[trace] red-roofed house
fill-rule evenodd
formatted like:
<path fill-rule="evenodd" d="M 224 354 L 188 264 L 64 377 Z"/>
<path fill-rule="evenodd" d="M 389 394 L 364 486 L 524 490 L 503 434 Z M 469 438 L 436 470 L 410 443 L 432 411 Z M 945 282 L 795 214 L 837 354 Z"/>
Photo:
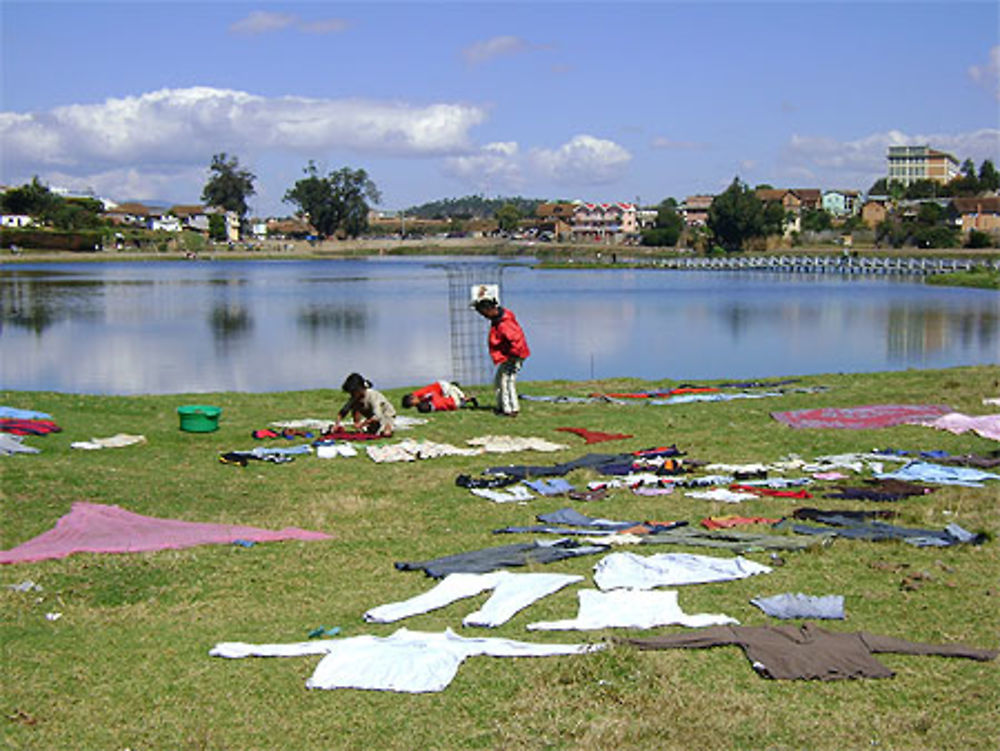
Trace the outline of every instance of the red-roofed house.
<path fill-rule="evenodd" d="M 994 234 L 1000 232 L 1000 196 L 985 196 L 983 197 L 957 197 L 953 199 L 952 204 L 957 212 L 962 231 L 967 233 L 973 230 Z"/>

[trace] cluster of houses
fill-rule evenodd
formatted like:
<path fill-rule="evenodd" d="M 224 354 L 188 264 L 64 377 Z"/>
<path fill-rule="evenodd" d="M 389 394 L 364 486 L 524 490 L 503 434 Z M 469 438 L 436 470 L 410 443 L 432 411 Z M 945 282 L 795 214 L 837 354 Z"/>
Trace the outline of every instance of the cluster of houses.
<path fill-rule="evenodd" d="M 836 222 L 858 216 L 863 224 L 873 230 L 895 210 L 905 215 L 918 212 L 920 201 L 893 201 L 887 196 L 863 195 L 857 190 L 821 190 L 814 188 L 792 188 L 780 189 L 761 188 L 754 192 L 763 203 L 781 205 L 786 217 L 783 228 L 786 238 L 802 231 L 802 216 L 809 210 L 823 210 Z M 627 241 L 655 223 L 656 211 L 628 203 L 544 203 L 537 208 L 537 217 L 555 236 L 576 241 L 611 242 Z M 888 181 L 909 185 L 922 179 L 945 184 L 959 176 L 959 162 L 953 155 L 932 148 L 926 145 L 889 146 L 887 154 Z M 930 199 L 950 210 L 962 232 L 981 231 L 1000 239 L 1000 196 L 989 196 Z M 714 195 L 692 195 L 678 205 L 678 212 L 688 228 L 705 226 Z"/>
<path fill-rule="evenodd" d="M 177 205 L 166 207 L 156 207 L 136 202 L 116 203 L 103 199 L 104 208 L 103 217 L 116 227 L 171 232 L 193 231 L 205 234 L 209 232 L 213 215 L 222 216 L 226 240 L 234 243 L 249 237 L 260 239 L 270 236 L 309 236 L 313 231 L 308 223 L 294 218 L 286 219 L 254 220 L 243 222 L 237 213 L 217 207 L 197 205 Z M 0 213 L 0 227 L 23 228 L 32 226 L 35 222 L 30 215 Z"/>
<path fill-rule="evenodd" d="M 590 203 L 579 201 L 564 203 L 543 203 L 537 207 L 536 218 L 544 228 L 558 238 L 578 242 L 598 242 L 611 243 L 626 242 L 640 234 L 642 230 L 654 226 L 657 218 L 657 209 L 644 209 L 633 203 Z M 835 222 L 858 216 L 863 224 L 874 230 L 893 210 L 914 214 L 922 201 L 892 201 L 886 196 L 862 196 L 859 191 L 849 190 L 822 191 L 814 188 L 789 188 L 785 189 L 757 189 L 754 194 L 763 202 L 782 205 L 786 218 L 783 229 L 786 238 L 802 231 L 802 216 L 808 210 L 824 210 Z M 965 234 L 974 230 L 1000 236 L 1000 196 L 980 196 L 932 199 L 924 199 L 954 209 L 955 222 Z M 678 205 L 677 211 L 688 228 L 705 226 L 714 195 L 692 195 Z"/>
<path fill-rule="evenodd" d="M 643 230 L 655 226 L 658 209 L 641 207 L 634 203 L 594 203 L 574 201 L 541 203 L 537 207 L 533 221 L 533 236 L 565 241 L 616 244 L 637 241 Z M 307 222 L 295 218 L 241 221 L 238 215 L 220 208 L 190 205 L 157 208 L 138 203 L 115 204 L 105 200 L 105 217 L 114 225 L 172 232 L 192 230 L 204 233 L 209 231 L 213 214 L 224 217 L 226 237 L 230 242 L 271 237 L 308 237 L 315 232 Z M 763 203 L 781 205 L 785 216 L 784 233 L 787 238 L 802 231 L 802 218 L 807 212 L 822 210 L 831 216 L 835 224 L 852 217 L 859 217 L 863 224 L 874 229 L 894 212 L 916 214 L 922 201 L 893 201 L 887 196 L 863 195 L 857 190 L 821 190 L 814 188 L 759 189 L 754 192 Z M 907 185 L 919 179 L 946 183 L 958 176 L 958 162 L 952 155 L 923 146 L 892 146 L 888 152 L 888 179 Z M 948 209 L 956 224 L 966 234 L 975 229 L 1000 239 L 1000 195 L 929 199 Z M 688 228 L 705 227 L 714 195 L 691 195 L 678 205 L 677 211 Z M 1 215 L 3 227 L 23 227 L 32 224 L 32 217 L 17 215 Z M 373 211 L 371 219 L 385 218 Z"/>

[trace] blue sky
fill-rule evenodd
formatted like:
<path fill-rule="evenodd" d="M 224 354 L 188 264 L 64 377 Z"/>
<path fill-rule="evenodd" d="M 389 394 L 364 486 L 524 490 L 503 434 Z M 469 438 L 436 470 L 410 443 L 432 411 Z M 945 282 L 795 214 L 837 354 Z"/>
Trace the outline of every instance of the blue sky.
<path fill-rule="evenodd" d="M 656 203 L 666 198 L 722 191 L 735 175 L 752 185 L 866 189 L 883 173 L 889 144 L 926 143 L 978 164 L 988 157 L 1000 166 L 1000 6 L 995 2 L 481 2 L 251 3 L 210 0 L 199 2 L 68 2 L 0 0 L 2 87 L 0 91 L 0 183 L 18 185 L 37 175 L 51 186 L 91 190 L 110 199 L 197 203 L 213 153 L 228 152 L 258 176 L 250 208 L 259 215 L 285 215 L 294 208 L 281 200 L 311 158 L 324 170 L 365 168 L 382 192 L 385 210 L 471 194 Z"/>

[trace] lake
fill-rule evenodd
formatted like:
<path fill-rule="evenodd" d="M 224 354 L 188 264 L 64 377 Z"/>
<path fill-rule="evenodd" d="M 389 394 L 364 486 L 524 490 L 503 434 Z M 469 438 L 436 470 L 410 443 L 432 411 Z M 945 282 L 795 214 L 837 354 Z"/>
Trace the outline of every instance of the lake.
<path fill-rule="evenodd" d="M 757 379 L 771 376 L 932 368 L 1000 362 L 1000 296 L 995 291 L 927 286 L 916 276 L 856 276 L 615 269 L 603 270 L 541 270 L 488 258 L 373 257 L 367 259 L 0 264 L 0 388 L 105 394 L 188 393 L 231 390 L 255 392 L 339 387 L 348 372 L 359 371 L 381 388 L 423 384 L 443 377 L 469 384 L 487 382 L 493 373 L 484 349 L 488 323 L 468 307 L 469 287 L 478 282 L 501 283 L 502 302 L 514 310 L 525 329 L 532 351 L 520 380 L 578 380 L 628 376 L 651 380 Z"/>

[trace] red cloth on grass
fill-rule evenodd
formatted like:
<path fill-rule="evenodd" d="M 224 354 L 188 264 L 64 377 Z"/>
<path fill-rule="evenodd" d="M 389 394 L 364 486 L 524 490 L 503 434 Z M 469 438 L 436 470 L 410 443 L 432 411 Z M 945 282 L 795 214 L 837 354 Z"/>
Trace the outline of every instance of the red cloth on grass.
<path fill-rule="evenodd" d="M 32 435 L 44 435 L 55 432 L 61 432 L 61 427 L 51 420 L 39 419 L 30 419 L 0 418 L 0 432 L 5 432 L 23 436 Z"/>
<path fill-rule="evenodd" d="M 590 430 L 582 428 L 570 427 L 558 427 L 556 431 L 568 432 L 576 434 L 585 439 L 586 444 L 596 443 L 605 441 L 625 439 L 633 437 L 631 434 L 616 434 Z"/>
<path fill-rule="evenodd" d="M 780 498 L 785 498 L 806 499 L 813 497 L 807 490 L 790 491 L 773 489 L 765 487 L 746 485 L 736 483 L 729 486 L 730 490 L 736 490 L 753 493 L 757 495 Z"/>

